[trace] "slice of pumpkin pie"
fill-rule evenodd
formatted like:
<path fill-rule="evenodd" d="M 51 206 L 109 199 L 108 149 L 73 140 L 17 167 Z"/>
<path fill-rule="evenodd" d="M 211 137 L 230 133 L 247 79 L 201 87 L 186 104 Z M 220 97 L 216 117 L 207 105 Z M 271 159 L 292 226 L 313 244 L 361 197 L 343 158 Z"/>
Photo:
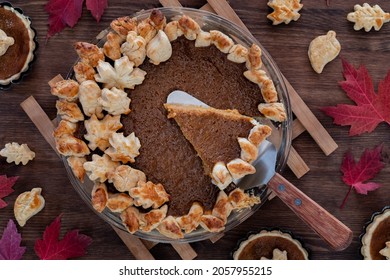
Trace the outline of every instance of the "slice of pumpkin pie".
<path fill-rule="evenodd" d="M 246 175 L 255 173 L 255 169 L 251 163 L 257 158 L 258 148 L 262 141 L 271 134 L 271 127 L 259 124 L 257 121 L 250 117 L 242 115 L 236 110 L 224 110 L 191 105 L 175 104 L 163 104 L 168 112 L 168 118 L 173 118 L 179 126 L 184 136 L 191 144 L 203 163 L 204 170 L 212 179 L 213 184 L 217 185 L 221 190 L 225 189 L 233 180 L 241 178 Z"/>

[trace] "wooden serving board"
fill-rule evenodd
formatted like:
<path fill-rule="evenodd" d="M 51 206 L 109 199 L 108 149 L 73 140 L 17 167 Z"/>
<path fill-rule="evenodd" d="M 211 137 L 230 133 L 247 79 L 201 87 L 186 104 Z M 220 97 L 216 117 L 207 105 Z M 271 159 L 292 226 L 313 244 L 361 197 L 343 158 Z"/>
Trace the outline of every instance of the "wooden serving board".
<path fill-rule="evenodd" d="M 292 138 L 294 139 L 306 130 L 326 155 L 331 154 L 338 146 L 317 119 L 288 81 L 284 77 L 290 99 L 293 113 L 296 117 L 293 123 Z M 21 103 L 21 106 L 36 126 L 44 138 L 51 146 L 56 151 L 54 139 L 52 135 L 55 127 L 53 123 L 42 109 L 32 95 Z M 138 238 L 113 226 L 113 229 L 118 235 L 136 259 L 155 259 L 149 250 L 154 247 L 157 243 L 147 241 Z M 208 0 L 206 4 L 200 9 L 215 13 L 235 23 L 245 29 L 249 31 L 235 12 L 225 0 Z M 292 145 L 287 164 L 298 179 L 309 171 L 309 168 L 301 157 L 296 151 Z M 196 258 L 197 254 L 190 244 L 176 243 L 170 243 L 182 259 L 192 259 Z M 180 2 L 176 0 L 159 0 L 164 7 L 177 7 L 181 6 Z M 209 240 L 214 243 L 224 236 L 222 233 Z M 49 84 L 62 79 L 60 75 L 49 82 Z"/>

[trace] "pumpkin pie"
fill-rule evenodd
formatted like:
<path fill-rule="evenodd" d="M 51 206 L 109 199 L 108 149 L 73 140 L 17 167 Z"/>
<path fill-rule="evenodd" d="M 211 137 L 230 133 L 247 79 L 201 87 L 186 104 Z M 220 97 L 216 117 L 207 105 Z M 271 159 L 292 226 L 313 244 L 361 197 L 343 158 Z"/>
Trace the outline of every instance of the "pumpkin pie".
<path fill-rule="evenodd" d="M 258 233 L 252 234 L 246 239 L 240 242 L 239 246 L 233 253 L 233 258 L 236 260 L 263 260 L 267 259 L 280 260 L 308 260 L 308 253 L 299 240 L 293 238 L 291 234 L 280 230 L 263 230 Z"/>
<path fill-rule="evenodd" d="M 364 232 L 361 237 L 361 253 L 365 260 L 381 260 L 390 259 L 389 249 L 390 245 L 390 207 L 386 206 L 381 212 L 375 213 L 373 215 L 370 222 L 365 226 Z"/>
<path fill-rule="evenodd" d="M 284 107 L 280 105 L 274 83 L 262 66 L 261 47 L 254 45 L 247 47 L 239 44 L 227 35 L 218 30 L 203 30 L 195 20 L 185 14 L 168 21 L 160 10 L 153 10 L 147 18 L 120 17 L 112 22 L 106 40 L 97 45 L 79 41 L 74 47 L 80 58 L 74 67 L 74 75 L 52 86 L 51 93 L 59 98 L 58 114 L 62 119 L 54 134 L 59 153 L 70 158 L 71 167 L 79 179 L 86 175 L 97 186 L 91 195 L 98 211 L 111 211 L 118 213 L 125 228 L 130 232 L 158 230 L 161 234 L 173 239 L 181 238 L 199 228 L 214 232 L 223 231 L 231 212 L 251 207 L 260 203 L 260 199 L 231 185 L 227 187 L 232 180 L 254 172 L 251 162 L 257 157 L 257 148 L 270 132 L 270 128 L 255 122 L 250 116 L 264 116 L 279 122 L 286 118 Z M 213 107 L 206 110 L 193 107 L 186 111 L 181 105 L 171 106 L 165 105 L 168 94 L 179 88 Z M 259 104 L 272 104 L 272 114 L 268 110 L 259 111 Z M 245 71 L 252 71 L 254 75 L 245 75 Z M 194 138 L 200 130 L 202 137 Z M 127 194 L 120 197 L 117 193 Z"/>
<path fill-rule="evenodd" d="M 9 84 L 17 82 L 21 77 L 29 68 L 30 63 L 34 60 L 34 52 L 38 44 L 34 41 L 35 37 L 35 32 L 31 26 L 31 22 L 29 18 L 23 14 L 22 10 L 12 7 L 12 5 L 8 3 L 2 3 L 0 6 L 0 88 L 6 88 Z"/>

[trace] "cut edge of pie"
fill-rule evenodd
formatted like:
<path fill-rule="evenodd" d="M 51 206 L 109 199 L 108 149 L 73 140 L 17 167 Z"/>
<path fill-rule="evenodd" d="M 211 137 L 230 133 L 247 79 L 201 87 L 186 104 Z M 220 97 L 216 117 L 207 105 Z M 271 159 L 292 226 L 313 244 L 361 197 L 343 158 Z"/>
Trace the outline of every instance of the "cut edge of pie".
<path fill-rule="evenodd" d="M 194 105 L 172 104 L 165 103 L 164 105 L 168 112 L 168 118 L 173 118 L 177 123 L 186 139 L 190 142 L 193 147 L 202 161 L 206 174 L 212 178 L 212 183 L 223 190 L 235 179 L 239 179 L 247 175 L 255 173 L 256 169 L 251 163 L 257 158 L 259 144 L 271 134 L 271 127 L 260 124 L 252 118 L 241 114 L 236 110 L 225 110 L 208 107 L 209 108 Z M 235 157 L 229 158 L 225 161 L 212 162 L 207 158 L 208 154 L 213 153 L 212 149 L 217 145 L 206 141 L 214 141 L 212 135 L 225 138 L 229 144 L 224 147 L 216 147 L 222 149 L 234 149 L 238 144 L 240 151 Z M 234 139 L 233 136 L 238 127 L 244 135 L 238 136 Z M 200 124 L 202 125 L 202 134 L 195 128 Z M 204 137 L 207 138 L 205 143 Z"/>

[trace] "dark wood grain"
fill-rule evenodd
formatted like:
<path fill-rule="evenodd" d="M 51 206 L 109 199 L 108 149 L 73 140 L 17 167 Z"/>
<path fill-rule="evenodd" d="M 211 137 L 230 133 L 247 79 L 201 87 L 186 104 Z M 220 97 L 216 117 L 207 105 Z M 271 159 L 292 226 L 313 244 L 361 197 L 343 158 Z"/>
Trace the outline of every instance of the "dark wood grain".
<path fill-rule="evenodd" d="M 328 8 L 326 1 L 304 0 L 300 19 L 287 25 L 273 26 L 266 16 L 270 11 L 265 1 L 243 0 L 229 2 L 233 8 L 252 33 L 272 55 L 282 72 L 338 144 L 338 149 L 327 157 L 305 131 L 294 140 L 294 146 L 310 168 L 310 172 L 298 180 L 288 168 L 282 175 L 353 230 L 354 236 L 352 243 L 347 249 L 339 252 L 332 251 L 307 225 L 299 220 L 292 211 L 277 198 L 270 201 L 254 215 L 215 243 L 205 241 L 192 244 L 200 259 L 229 259 L 238 241 L 250 232 L 273 227 L 289 230 L 299 237 L 310 251 L 312 259 L 360 259 L 359 251 L 360 247 L 359 235 L 372 213 L 390 204 L 390 165 L 386 165 L 376 179 L 383 187 L 367 195 L 351 194 L 344 209 L 338 208 L 349 188 L 342 182 L 339 168 L 344 154 L 348 149 L 357 156 L 366 149 L 384 142 L 386 147 L 390 141 L 390 129 L 387 124 L 381 123 L 374 132 L 355 137 L 348 137 L 348 127 L 333 126 L 332 120 L 321 111 L 321 107 L 351 102 L 337 84 L 342 78 L 341 56 L 356 66 L 364 64 L 372 76 L 376 89 L 380 80 L 384 78 L 390 67 L 390 23 L 385 24 L 379 32 L 353 31 L 353 24 L 346 20 L 346 15 L 353 10 L 354 4 L 366 2 L 361 0 L 331 1 Z M 43 8 L 48 1 L 19 1 L 11 2 L 29 15 L 38 34 L 40 46 L 31 72 L 21 83 L 6 91 L 0 92 L 0 148 L 9 142 L 27 143 L 36 154 L 36 158 L 25 167 L 6 163 L 5 158 L 0 158 L 0 174 L 21 176 L 14 188 L 15 192 L 5 199 L 10 205 L 0 210 L 0 232 L 13 217 L 13 203 L 19 193 L 35 187 L 42 187 L 47 206 L 38 215 L 29 220 L 23 228 L 19 228 L 23 238 L 23 245 L 28 247 L 24 259 L 38 259 L 33 249 L 35 240 L 41 237 L 46 226 L 57 216 L 62 213 L 62 233 L 75 228 L 92 237 L 93 242 L 83 259 L 135 259 L 112 228 L 92 212 L 76 193 L 68 179 L 62 162 L 20 107 L 20 103 L 32 94 L 50 118 L 56 117 L 55 98 L 49 92 L 48 81 L 58 74 L 65 76 L 77 57 L 71 46 L 75 41 L 90 41 L 115 18 L 141 10 L 161 6 L 157 0 L 134 1 L 109 0 L 109 6 L 99 23 L 95 22 L 85 7 L 82 17 L 74 29 L 68 29 L 46 41 L 48 15 Z M 331 29 L 335 30 L 342 46 L 341 55 L 325 67 L 324 72 L 319 75 L 312 70 L 307 55 L 308 45 L 314 37 L 324 34 Z M 180 259 L 170 244 L 158 244 L 150 250 L 155 259 Z M 207 2 L 202 0 L 182 0 L 184 6 L 199 8 Z M 386 11 L 390 11 L 390 1 L 378 0 L 378 4 Z"/>

